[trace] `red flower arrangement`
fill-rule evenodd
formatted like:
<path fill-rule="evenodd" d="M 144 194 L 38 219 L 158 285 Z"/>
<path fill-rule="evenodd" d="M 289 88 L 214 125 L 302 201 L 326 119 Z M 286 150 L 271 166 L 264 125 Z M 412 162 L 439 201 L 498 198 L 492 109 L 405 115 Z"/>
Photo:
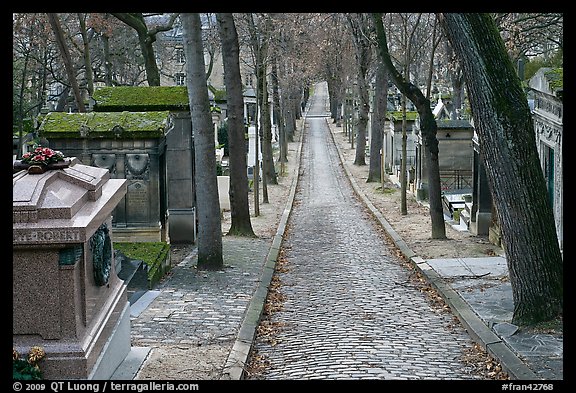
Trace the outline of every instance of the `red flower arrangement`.
<path fill-rule="evenodd" d="M 47 147 L 37 146 L 32 152 L 28 152 L 23 155 L 21 161 L 22 163 L 30 165 L 39 165 L 37 164 L 46 165 L 62 161 L 64 160 L 64 156 L 62 152 L 53 150 Z"/>

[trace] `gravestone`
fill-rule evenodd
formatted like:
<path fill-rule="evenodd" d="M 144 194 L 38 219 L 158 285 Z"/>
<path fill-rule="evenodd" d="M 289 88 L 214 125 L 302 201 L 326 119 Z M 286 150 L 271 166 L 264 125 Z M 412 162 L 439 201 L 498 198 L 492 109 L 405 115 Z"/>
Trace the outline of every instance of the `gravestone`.
<path fill-rule="evenodd" d="M 83 165 L 77 158 L 72 158 L 67 168 L 46 171 L 40 174 L 30 174 L 25 169 L 13 174 L 13 347 L 21 354 L 28 353 L 32 346 L 41 346 L 47 355 L 39 364 L 44 379 L 108 379 L 130 351 L 130 313 L 125 284 L 117 275 L 112 246 L 112 213 L 126 193 L 127 179 L 111 179 L 107 169 Z"/>
<path fill-rule="evenodd" d="M 436 120 L 437 126 L 436 136 L 438 141 L 438 162 L 442 191 L 452 191 L 461 190 L 462 194 L 472 192 L 473 178 L 474 153 L 472 143 L 474 129 L 469 121 L 461 119 L 453 120 L 445 119 L 443 120 Z M 417 187 L 417 200 L 428 199 L 428 182 L 429 170 L 426 157 L 428 153 L 420 127 L 419 119 L 415 122 L 414 130 L 417 135 L 414 143 L 416 147 L 415 162 L 415 180 Z"/>

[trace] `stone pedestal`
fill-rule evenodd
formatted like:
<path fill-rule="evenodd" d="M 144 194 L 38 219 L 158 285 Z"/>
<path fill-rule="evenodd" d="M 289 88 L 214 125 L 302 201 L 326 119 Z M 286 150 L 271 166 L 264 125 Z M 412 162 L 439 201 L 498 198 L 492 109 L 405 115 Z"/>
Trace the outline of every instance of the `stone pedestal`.
<path fill-rule="evenodd" d="M 474 147 L 473 166 L 473 181 L 471 218 L 470 231 L 475 235 L 489 235 L 489 228 L 492 222 L 492 213 L 493 203 L 486 171 L 479 150 L 479 145 L 476 143 Z"/>
<path fill-rule="evenodd" d="M 217 180 L 219 196 L 220 209 L 226 211 L 230 211 L 231 206 L 230 205 L 230 199 L 229 195 L 230 185 L 230 176 L 217 176 Z"/>
<path fill-rule="evenodd" d="M 196 242 L 196 219 L 194 173 L 194 151 L 192 139 L 191 119 L 189 112 L 172 112 L 173 126 L 166 135 L 166 162 L 167 184 L 168 231 L 170 243 L 177 244 L 192 244 Z"/>
<path fill-rule="evenodd" d="M 30 174 L 24 170 L 13 174 L 13 347 L 21 354 L 27 353 L 32 346 L 41 346 L 47 354 L 39 365 L 45 379 L 108 379 L 130 351 L 130 316 L 125 283 L 117 277 L 112 248 L 112 212 L 126 193 L 126 179 L 111 179 L 108 170 L 84 165 L 72 158 L 69 168 L 48 171 L 41 174 Z"/>

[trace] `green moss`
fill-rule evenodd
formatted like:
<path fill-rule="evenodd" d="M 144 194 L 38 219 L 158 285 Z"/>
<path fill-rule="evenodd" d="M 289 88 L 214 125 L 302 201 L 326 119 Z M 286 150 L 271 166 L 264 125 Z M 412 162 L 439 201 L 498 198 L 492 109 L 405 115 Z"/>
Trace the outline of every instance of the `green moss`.
<path fill-rule="evenodd" d="M 124 139 L 139 138 L 155 138 L 163 136 L 168 125 L 169 111 L 154 111 L 152 112 L 99 112 L 77 113 L 51 112 L 45 116 L 39 128 L 39 135 L 48 138 L 79 138 L 85 133 L 87 138 L 120 138 Z"/>
<path fill-rule="evenodd" d="M 101 87 L 95 90 L 92 97 L 95 102 L 93 107 L 94 111 L 103 112 L 132 111 L 163 111 L 167 110 L 178 111 L 189 111 L 189 100 L 186 86 L 122 86 L 120 87 Z"/>
<path fill-rule="evenodd" d="M 395 193 L 397 190 L 396 188 L 388 187 L 380 185 L 375 188 L 375 191 L 378 192 L 388 195 Z"/>
<path fill-rule="evenodd" d="M 211 85 L 209 85 L 208 88 L 212 93 L 214 96 L 214 101 L 217 102 L 226 102 L 227 98 L 226 97 L 226 90 L 224 89 L 221 90 L 217 89 Z"/>
<path fill-rule="evenodd" d="M 401 121 L 402 119 L 402 111 L 388 111 L 386 116 L 388 120 L 395 121 Z M 407 121 L 415 121 L 418 117 L 418 112 L 416 111 L 406 111 L 406 117 Z"/>
<path fill-rule="evenodd" d="M 142 260 L 147 267 L 147 275 L 149 288 L 152 289 L 155 285 L 171 268 L 168 258 L 169 257 L 170 245 L 165 242 L 138 242 L 134 243 L 122 242 L 114 242 L 114 250 L 119 251 L 131 259 L 138 260 Z"/>
<path fill-rule="evenodd" d="M 436 122 L 438 130 L 443 129 L 451 129 L 451 131 L 465 131 L 473 128 L 471 124 L 466 120 L 459 119 L 455 120 L 451 119 L 437 119 Z"/>

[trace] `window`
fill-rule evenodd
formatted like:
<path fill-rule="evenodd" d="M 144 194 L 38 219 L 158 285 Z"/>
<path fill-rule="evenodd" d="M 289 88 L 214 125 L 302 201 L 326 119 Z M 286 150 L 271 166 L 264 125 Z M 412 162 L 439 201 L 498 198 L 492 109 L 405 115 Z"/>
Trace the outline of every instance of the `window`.
<path fill-rule="evenodd" d="M 177 86 L 182 86 L 186 84 L 185 74 L 183 73 L 176 73 L 175 76 L 175 82 Z"/>
<path fill-rule="evenodd" d="M 185 53 L 183 48 L 176 48 L 175 51 L 176 51 L 175 56 L 176 54 L 176 62 L 180 64 L 182 64 L 186 62 Z"/>
<path fill-rule="evenodd" d="M 554 206 L 554 187 L 555 189 L 554 180 L 554 150 L 545 144 L 542 143 L 542 151 L 543 161 L 542 165 L 548 191 L 549 202 L 553 208 Z"/>

